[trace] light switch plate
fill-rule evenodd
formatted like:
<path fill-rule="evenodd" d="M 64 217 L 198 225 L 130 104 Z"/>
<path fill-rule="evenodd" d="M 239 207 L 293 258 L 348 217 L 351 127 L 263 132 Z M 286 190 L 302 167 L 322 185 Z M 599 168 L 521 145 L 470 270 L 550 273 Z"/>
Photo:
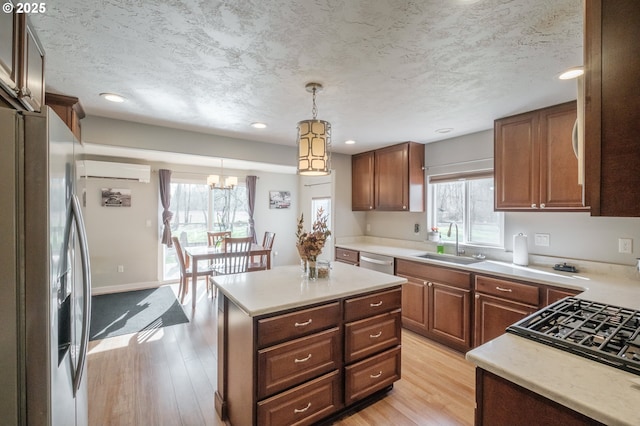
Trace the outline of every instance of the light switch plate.
<path fill-rule="evenodd" d="M 542 233 L 536 233 L 535 236 L 535 240 L 534 242 L 536 246 L 544 246 L 548 247 L 550 244 L 550 234 Z"/>

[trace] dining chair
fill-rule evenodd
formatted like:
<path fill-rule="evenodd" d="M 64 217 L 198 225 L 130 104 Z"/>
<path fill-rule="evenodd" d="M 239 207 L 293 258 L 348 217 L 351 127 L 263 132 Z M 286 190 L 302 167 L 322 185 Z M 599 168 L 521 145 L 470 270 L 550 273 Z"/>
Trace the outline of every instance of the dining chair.
<path fill-rule="evenodd" d="M 251 263 L 249 264 L 248 271 L 267 270 L 267 256 L 270 256 L 270 252 L 268 255 L 252 256 Z M 270 250 L 272 249 L 275 236 L 275 232 L 265 232 L 263 239 L 262 246 Z M 252 261 L 258 258 L 256 262 Z"/>
<path fill-rule="evenodd" d="M 223 245 L 223 251 L 224 253 L 221 264 L 217 264 L 213 269 L 213 276 L 226 275 L 246 272 L 248 269 L 250 252 L 252 241 L 252 237 L 242 238 L 236 238 L 230 237 L 225 239 Z M 213 289 L 214 293 L 214 297 L 217 297 L 217 288 L 213 283 L 213 277 L 209 277 L 209 284 Z"/>
<path fill-rule="evenodd" d="M 173 243 L 179 263 L 180 269 L 180 284 L 178 294 L 181 303 L 183 303 L 185 295 L 189 292 L 189 282 L 192 277 L 192 271 L 182 248 L 179 238 L 173 235 L 172 239 Z M 203 276 L 210 276 L 213 274 L 213 270 L 209 268 L 201 270 L 199 270 L 197 274 L 198 277 Z"/>
<path fill-rule="evenodd" d="M 221 245 L 225 238 L 231 237 L 231 232 L 229 231 L 213 232 L 208 231 L 207 234 L 208 246 L 212 247 L 216 247 L 220 245 Z"/>

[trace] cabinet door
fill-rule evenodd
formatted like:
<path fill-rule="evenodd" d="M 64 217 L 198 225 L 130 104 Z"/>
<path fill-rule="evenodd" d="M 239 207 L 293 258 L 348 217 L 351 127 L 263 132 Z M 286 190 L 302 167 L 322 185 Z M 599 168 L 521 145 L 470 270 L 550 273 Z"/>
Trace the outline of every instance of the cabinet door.
<path fill-rule="evenodd" d="M 25 16 L 21 22 L 25 29 L 22 33 L 23 41 L 21 57 L 22 70 L 20 73 L 20 86 L 19 98 L 26 108 L 33 111 L 40 112 L 44 102 L 44 61 L 45 53 L 34 31 Z"/>
<path fill-rule="evenodd" d="M 426 303 L 428 295 L 426 281 L 407 276 L 402 276 L 408 280 L 408 281 L 402 285 L 402 322 L 403 326 L 409 329 L 421 331 L 426 331 L 428 323 L 427 320 L 427 312 Z"/>
<path fill-rule="evenodd" d="M 462 351 L 468 351 L 471 347 L 471 301 L 470 291 L 448 286 L 434 282 L 429 282 L 428 286 L 429 292 L 429 331 L 432 336 L 438 340 Z"/>
<path fill-rule="evenodd" d="M 374 152 L 372 151 L 352 156 L 352 211 L 372 210 L 374 207 Z"/>
<path fill-rule="evenodd" d="M 494 148 L 495 182 L 496 187 L 495 196 L 495 208 L 503 210 L 537 208 L 539 195 L 539 148 L 537 143 L 538 113 L 527 113 L 494 121 Z"/>
<path fill-rule="evenodd" d="M 398 211 L 408 211 L 409 186 L 408 155 L 409 155 L 408 144 L 405 143 L 384 148 L 375 151 L 375 185 L 375 208 L 379 210 Z"/>
<path fill-rule="evenodd" d="M 16 96 L 18 78 L 17 73 L 19 57 L 18 40 L 18 15 L 14 13 L 0 13 L 0 82 L 11 96 Z M 12 2 L 3 2 L 7 4 Z"/>
<path fill-rule="evenodd" d="M 640 37 L 640 9 L 636 0 L 619 0 L 615 1 L 587 0 L 585 4 L 585 49 L 584 54 L 585 72 L 585 203 L 591 207 L 591 215 L 635 217 L 640 216 L 640 148 L 637 138 L 640 133 L 640 85 L 637 78 L 640 73 L 640 56 L 638 52 L 638 41 Z"/>
<path fill-rule="evenodd" d="M 571 207 L 587 209 L 583 207 L 582 194 L 582 186 L 578 184 L 578 160 L 574 152 L 572 144 L 572 132 L 577 115 L 577 111 L 575 102 L 568 103 L 545 109 L 540 111 L 540 168 L 541 172 L 540 179 L 540 207 L 548 209 L 560 208 L 564 210 Z"/>
<path fill-rule="evenodd" d="M 475 294 L 475 327 L 474 346 L 479 346 L 503 334 L 508 326 L 520 320 L 536 311 L 536 307 L 513 302 L 479 293 Z"/>

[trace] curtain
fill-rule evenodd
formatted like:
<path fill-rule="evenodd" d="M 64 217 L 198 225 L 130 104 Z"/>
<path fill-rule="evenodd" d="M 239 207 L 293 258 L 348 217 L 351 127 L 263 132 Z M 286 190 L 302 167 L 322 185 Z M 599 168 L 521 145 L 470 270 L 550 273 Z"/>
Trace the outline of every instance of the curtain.
<path fill-rule="evenodd" d="M 173 214 L 169 209 L 170 207 L 171 191 L 170 187 L 171 181 L 171 171 L 166 169 L 159 169 L 159 184 L 160 198 L 163 209 L 162 215 L 163 231 L 161 243 L 167 245 L 167 247 L 171 247 L 172 245 L 170 224 Z"/>
<path fill-rule="evenodd" d="M 253 243 L 257 243 L 257 239 L 255 233 L 255 222 L 253 217 L 254 213 L 256 190 L 256 186 L 257 176 L 246 176 L 246 183 L 248 202 L 249 228 L 249 234 L 253 239 Z"/>

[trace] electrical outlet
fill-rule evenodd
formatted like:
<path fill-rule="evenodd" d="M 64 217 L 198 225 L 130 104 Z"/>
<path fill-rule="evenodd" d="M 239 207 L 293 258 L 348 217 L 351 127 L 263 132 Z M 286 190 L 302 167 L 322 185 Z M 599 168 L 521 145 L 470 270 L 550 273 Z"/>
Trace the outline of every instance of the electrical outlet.
<path fill-rule="evenodd" d="M 632 253 L 633 251 L 632 243 L 632 239 L 630 238 L 619 238 L 618 241 L 619 249 L 619 253 Z"/>
<path fill-rule="evenodd" d="M 414 234 L 418 235 L 420 232 L 420 224 L 416 224 L 418 223 L 414 224 Z"/>
<path fill-rule="evenodd" d="M 124 272 L 124 266 L 122 265 L 118 265 L 117 267 L 117 271 L 120 273 Z"/>
<path fill-rule="evenodd" d="M 536 233 L 535 236 L 535 240 L 534 242 L 536 246 L 544 246 L 548 247 L 550 244 L 550 234 L 542 233 Z"/>

